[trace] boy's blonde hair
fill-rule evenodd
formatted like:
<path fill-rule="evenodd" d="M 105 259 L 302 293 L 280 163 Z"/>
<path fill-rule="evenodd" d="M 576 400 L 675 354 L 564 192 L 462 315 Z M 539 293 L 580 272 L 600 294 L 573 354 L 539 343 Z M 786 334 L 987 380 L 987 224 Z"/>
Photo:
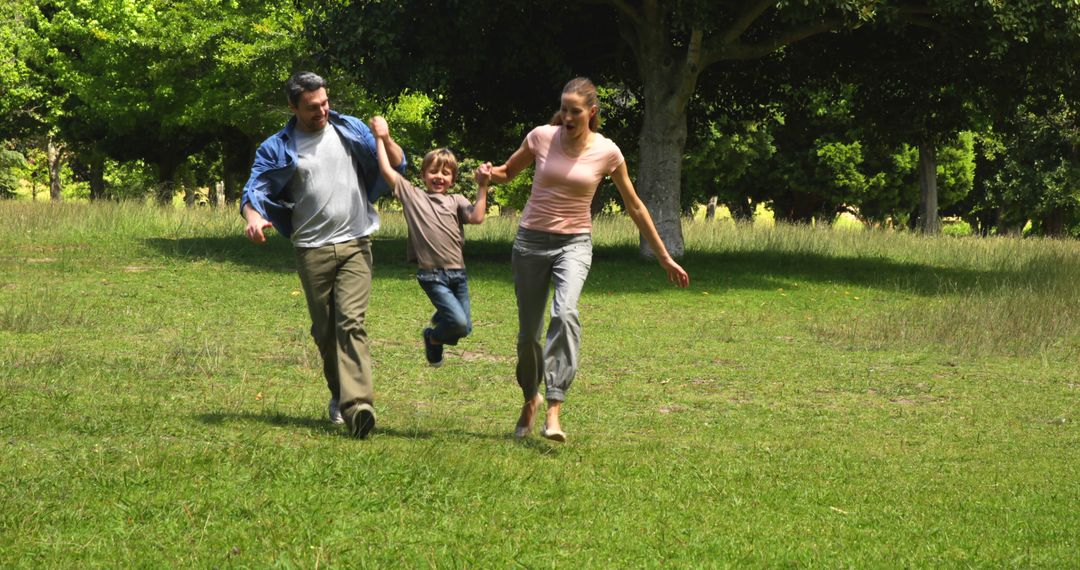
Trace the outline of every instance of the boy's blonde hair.
<path fill-rule="evenodd" d="M 452 173 L 451 185 L 456 181 L 456 177 L 458 173 L 458 162 L 453 152 L 446 148 L 438 148 L 427 153 L 424 158 L 421 165 L 421 175 L 432 167 L 440 169 L 445 165 L 451 169 Z"/>

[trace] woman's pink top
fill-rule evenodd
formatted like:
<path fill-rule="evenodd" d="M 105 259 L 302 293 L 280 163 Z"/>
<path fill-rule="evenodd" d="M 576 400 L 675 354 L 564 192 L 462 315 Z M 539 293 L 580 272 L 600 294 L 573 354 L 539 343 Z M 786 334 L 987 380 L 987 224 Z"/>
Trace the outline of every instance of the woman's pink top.
<path fill-rule="evenodd" d="M 526 144 L 535 157 L 535 169 L 531 195 L 524 209 L 520 225 L 527 229 L 562 234 L 591 233 L 590 204 L 601 180 L 612 173 L 624 160 L 622 153 L 614 142 L 595 132 L 591 145 L 578 157 L 568 156 L 562 149 L 560 138 L 563 130 L 560 126 L 547 125 L 536 127 L 526 137 Z"/>

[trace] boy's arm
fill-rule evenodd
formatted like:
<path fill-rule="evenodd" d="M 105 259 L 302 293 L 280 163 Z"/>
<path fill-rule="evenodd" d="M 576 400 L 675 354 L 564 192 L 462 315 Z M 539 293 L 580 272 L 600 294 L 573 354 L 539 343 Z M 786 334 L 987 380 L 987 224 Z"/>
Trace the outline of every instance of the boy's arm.
<path fill-rule="evenodd" d="M 471 224 L 479 224 L 483 222 L 486 212 L 486 208 L 488 189 L 489 184 L 491 180 L 491 167 L 490 163 L 485 163 L 478 168 L 476 172 L 476 179 L 478 186 L 476 201 L 470 210 L 467 222 Z"/>
<path fill-rule="evenodd" d="M 391 164 L 391 160 L 388 154 L 388 146 L 390 139 L 388 124 L 384 118 L 380 116 L 375 116 L 370 121 L 370 125 L 373 134 L 376 140 L 376 152 L 380 173 L 387 184 L 391 189 L 395 189 L 400 175 Z M 400 164 L 400 149 L 398 149 L 399 159 Z"/>

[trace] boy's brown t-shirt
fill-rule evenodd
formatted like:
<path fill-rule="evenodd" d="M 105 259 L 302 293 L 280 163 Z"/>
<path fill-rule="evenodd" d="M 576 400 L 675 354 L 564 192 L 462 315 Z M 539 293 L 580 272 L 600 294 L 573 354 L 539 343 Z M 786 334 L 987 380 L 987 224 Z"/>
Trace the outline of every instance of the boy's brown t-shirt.
<path fill-rule="evenodd" d="M 407 261 L 416 262 L 421 269 L 441 268 L 446 269 L 464 269 L 463 253 L 464 239 L 463 223 L 468 217 L 472 207 L 468 199 L 459 194 L 447 194 L 429 193 L 415 187 L 403 177 L 399 176 L 393 192 L 402 204 L 408 228 Z"/>

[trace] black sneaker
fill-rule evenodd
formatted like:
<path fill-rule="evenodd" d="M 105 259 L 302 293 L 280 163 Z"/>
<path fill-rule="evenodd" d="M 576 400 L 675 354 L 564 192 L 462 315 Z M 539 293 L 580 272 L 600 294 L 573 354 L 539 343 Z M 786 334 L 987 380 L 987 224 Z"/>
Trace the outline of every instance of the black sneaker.
<path fill-rule="evenodd" d="M 426 361 L 433 367 L 440 367 L 443 363 L 443 345 L 431 342 L 430 338 L 433 333 L 433 329 L 429 328 L 425 328 L 423 332 L 423 338 Z"/>
<path fill-rule="evenodd" d="M 375 414 L 370 408 L 361 408 L 349 418 L 349 427 L 351 435 L 358 439 L 365 439 L 368 435 L 375 425 Z"/>

